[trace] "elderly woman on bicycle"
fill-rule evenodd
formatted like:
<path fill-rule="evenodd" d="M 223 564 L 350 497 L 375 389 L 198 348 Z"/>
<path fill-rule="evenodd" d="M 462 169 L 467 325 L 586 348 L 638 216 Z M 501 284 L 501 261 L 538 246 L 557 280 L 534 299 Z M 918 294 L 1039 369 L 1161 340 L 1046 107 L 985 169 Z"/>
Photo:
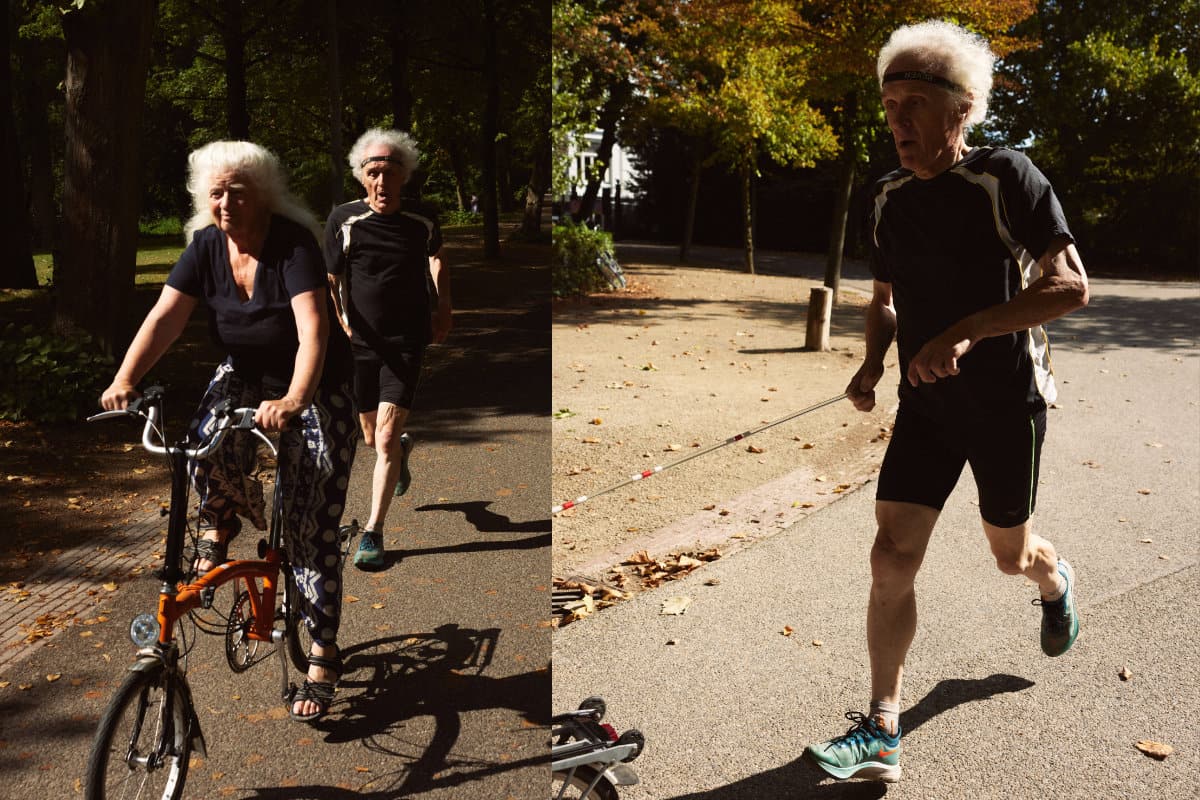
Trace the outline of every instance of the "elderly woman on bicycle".
<path fill-rule="evenodd" d="M 257 407 L 256 421 L 264 430 L 281 432 L 278 483 L 286 540 L 313 643 L 307 679 L 292 697 L 291 716 L 302 721 L 315 721 L 327 712 L 342 665 L 336 642 L 342 601 L 339 530 L 358 433 L 350 387 L 352 364 L 349 343 L 339 325 L 330 325 L 329 298 L 316 218 L 288 193 L 279 160 L 266 149 L 248 142 L 218 140 L 189 155 L 189 181 L 195 212 L 184 231 L 189 244 L 171 271 L 160 296 L 137 332 L 111 385 L 104 392 L 99 403 L 107 410 L 123 408 L 140 395 L 135 387 L 182 332 L 197 304 L 207 307 L 211 337 L 228 354 L 217 369 L 190 424 L 189 437 L 198 441 L 215 425 L 213 409 L 227 399 L 235 407 Z M 195 567 L 201 573 L 227 560 L 228 543 L 241 529 L 240 515 L 265 531 L 263 487 L 255 475 L 257 454 L 252 437 L 240 437 L 191 467 L 198 498 L 201 535 Z"/>

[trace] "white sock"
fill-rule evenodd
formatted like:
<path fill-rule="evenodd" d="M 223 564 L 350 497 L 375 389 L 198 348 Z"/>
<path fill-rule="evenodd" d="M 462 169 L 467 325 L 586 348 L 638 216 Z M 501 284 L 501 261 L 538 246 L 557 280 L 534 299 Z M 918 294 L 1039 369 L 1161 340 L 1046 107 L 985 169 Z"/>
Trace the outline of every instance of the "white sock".
<path fill-rule="evenodd" d="M 879 721 L 886 732 L 890 735 L 895 736 L 899 729 L 899 718 L 900 708 L 899 703 L 891 703 L 884 701 L 872 700 L 870 706 L 870 716 Z"/>
<path fill-rule="evenodd" d="M 1046 601 L 1053 601 L 1061 599 L 1065 593 L 1067 586 L 1066 579 L 1061 573 L 1056 571 L 1055 575 L 1057 580 L 1056 583 L 1057 588 L 1050 595 L 1042 594 L 1042 599 Z"/>

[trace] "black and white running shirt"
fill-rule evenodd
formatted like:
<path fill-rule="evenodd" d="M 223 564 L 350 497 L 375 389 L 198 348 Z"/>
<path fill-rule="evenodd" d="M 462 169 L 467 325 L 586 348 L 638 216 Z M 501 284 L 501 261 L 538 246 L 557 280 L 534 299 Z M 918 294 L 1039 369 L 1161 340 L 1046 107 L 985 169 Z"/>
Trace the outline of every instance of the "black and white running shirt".
<path fill-rule="evenodd" d="M 901 398 L 914 401 L 931 411 L 984 412 L 1056 397 L 1046 335 L 1041 327 L 980 341 L 959 363 L 960 375 L 913 388 L 904 377 L 909 363 L 925 343 L 971 313 L 1006 302 L 1041 275 L 1037 262 L 1056 236 L 1071 237 L 1062 209 L 1047 179 L 1023 153 L 1003 148 L 979 147 L 948 170 L 927 181 L 918 178 L 907 168 L 884 175 L 875 186 L 870 224 L 872 233 L 871 270 L 877 280 L 891 284 L 897 317 Z"/>
<path fill-rule="evenodd" d="M 411 347 L 427 345 L 431 339 L 430 322 L 431 298 L 429 260 L 442 246 L 441 231 L 434 214 L 405 199 L 398 211 L 387 215 L 376 213 L 363 199 L 344 204 L 332 210 L 326 224 L 324 251 L 327 271 L 335 275 L 344 275 L 348 286 L 350 326 L 354 332 L 353 343 L 380 352 L 391 346 Z"/>

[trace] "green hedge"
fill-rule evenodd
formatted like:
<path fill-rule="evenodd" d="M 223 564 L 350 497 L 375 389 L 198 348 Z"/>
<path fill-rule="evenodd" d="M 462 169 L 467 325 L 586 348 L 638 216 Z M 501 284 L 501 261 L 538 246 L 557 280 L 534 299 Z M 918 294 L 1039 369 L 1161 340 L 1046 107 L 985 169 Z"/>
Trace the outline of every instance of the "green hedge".
<path fill-rule="evenodd" d="M 112 360 L 98 353 L 93 341 L 85 335 L 70 337 L 38 331 L 31 325 L 19 326 L 8 324 L 0 337 L 0 419 L 12 420 L 59 421 L 77 420 L 97 408 L 97 399 L 111 377 L 113 370 Z"/>
<path fill-rule="evenodd" d="M 608 279 L 598 266 L 601 259 L 613 259 L 613 242 L 610 234 L 568 221 L 553 228 L 554 260 L 552 270 L 552 290 L 557 297 L 581 296 L 587 293 L 606 290 L 610 287 Z"/>

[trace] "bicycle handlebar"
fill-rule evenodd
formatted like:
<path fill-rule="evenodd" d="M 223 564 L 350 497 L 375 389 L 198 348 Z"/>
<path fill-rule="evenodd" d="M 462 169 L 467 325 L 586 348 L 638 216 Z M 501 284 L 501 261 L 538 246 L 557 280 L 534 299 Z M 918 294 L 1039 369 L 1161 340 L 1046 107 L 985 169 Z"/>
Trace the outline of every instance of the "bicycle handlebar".
<path fill-rule="evenodd" d="M 254 419 L 257 409 L 247 407 L 231 409 L 228 400 L 218 405 L 212 410 L 217 419 L 216 426 L 202 446 L 195 448 L 184 448 L 165 445 L 166 438 L 160 426 L 162 391 L 161 387 L 151 387 L 145 394 L 134 401 L 125 409 L 105 411 L 87 418 L 88 423 L 123 416 L 134 416 L 146 420 L 142 438 L 143 447 L 149 452 L 157 454 L 181 454 L 189 459 L 203 459 L 219 448 L 230 430 L 248 431 L 267 444 L 273 455 L 277 455 L 277 449 L 270 439 L 256 423 Z M 156 444 L 152 434 L 156 434 L 163 444 Z"/>

